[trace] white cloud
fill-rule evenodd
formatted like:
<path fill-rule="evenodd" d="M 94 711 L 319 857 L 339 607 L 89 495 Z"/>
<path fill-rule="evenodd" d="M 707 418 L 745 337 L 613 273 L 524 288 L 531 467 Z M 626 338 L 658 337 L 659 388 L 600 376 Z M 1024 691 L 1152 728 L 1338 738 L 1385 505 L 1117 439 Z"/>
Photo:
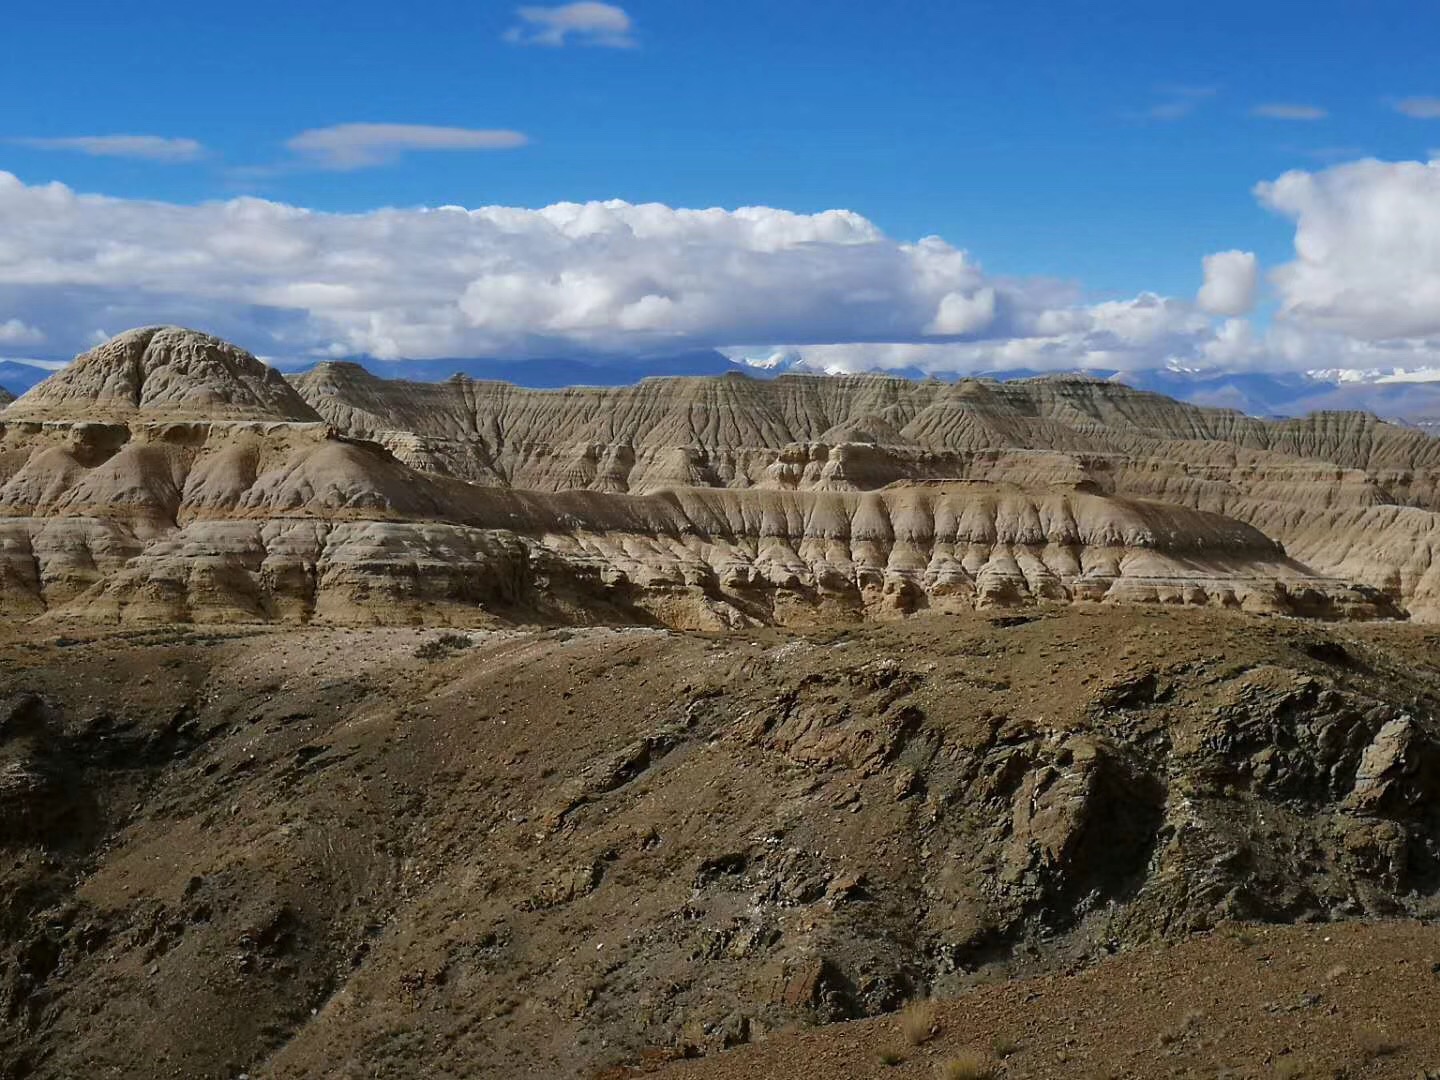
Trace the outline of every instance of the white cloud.
<path fill-rule="evenodd" d="M 1254 117 L 1287 121 L 1317 121 L 1325 118 L 1329 115 L 1326 109 L 1312 105 L 1285 103 L 1268 103 L 1253 106 L 1249 113 Z"/>
<path fill-rule="evenodd" d="M 1284 370 L 1440 366 L 1440 164 L 1368 162 L 1287 175 L 1258 189 L 1262 203 L 1296 220 L 1296 259 L 1273 275 L 1283 308 L 1269 329 L 1240 318 L 1253 305 L 1258 267 L 1248 252 L 1222 252 L 1205 258 L 1205 281 L 1196 300 L 1151 295 L 1089 303 L 1076 285 L 988 275 L 969 253 L 937 237 L 900 243 L 851 210 L 798 214 L 775 208 L 689 209 L 614 201 L 521 208 L 384 209 L 354 214 L 323 213 L 255 198 L 189 205 L 78 194 L 61 184 L 31 185 L 0 171 L 0 334 L 43 341 L 56 354 L 90 347 L 89 330 L 168 322 L 197 326 L 279 359 L 362 354 L 382 358 L 670 354 L 696 348 L 737 345 L 750 357 L 781 347 L 818 369 L 916 368 L 938 372 L 985 370 L 1135 370 L 1170 365 Z"/>
<path fill-rule="evenodd" d="M 152 135 L 132 135 L 116 134 L 83 136 L 36 138 L 13 138 L 11 142 L 37 149 L 77 152 L 91 156 L 128 158 L 169 163 L 194 161 L 204 155 L 204 148 L 198 141 L 186 138 L 170 138 Z"/>
<path fill-rule="evenodd" d="M 515 131 L 382 123 L 348 123 L 301 132 L 287 141 L 287 148 L 318 167 L 339 170 L 347 170 L 391 163 L 407 151 L 470 151 L 511 149 L 527 145 L 527 136 Z"/>
<path fill-rule="evenodd" d="M 1281 316 L 1300 325 L 1365 341 L 1440 336 L 1440 160 L 1428 163 L 1363 160 L 1316 172 L 1292 171 L 1255 189 L 1262 204 L 1295 222 L 1295 258 L 1271 274 L 1282 301 Z"/>
<path fill-rule="evenodd" d="M 1254 253 L 1232 250 L 1205 256 L 1203 261 L 1204 282 L 1197 296 L 1197 303 L 1201 309 L 1214 315 L 1237 316 L 1246 314 L 1253 307 L 1258 279 L 1258 263 Z"/>
<path fill-rule="evenodd" d="M 787 346 L 737 346 L 721 350 L 734 359 L 745 358 L 762 366 L 778 366 L 782 361 L 816 372 L 851 373 L 874 370 L 909 370 L 937 374 L 980 371 L 1143 370 L 1175 363 L 1204 364 L 1204 350 L 1215 334 L 1213 322 L 1184 302 L 1147 293 L 1132 299 L 1033 311 L 1011 335 L 968 341 L 903 341 L 800 344 Z"/>
<path fill-rule="evenodd" d="M 726 355 L 756 367 L 791 367 L 814 372 L 914 371 L 939 375 L 980 372 L 1006 373 L 1060 371 L 1133 372 L 1167 368 L 1202 371 L 1251 372 L 1292 372 L 1322 369 L 1345 371 L 1409 371 L 1440 368 L 1440 338 L 1366 342 L 1289 323 L 1276 323 L 1261 332 L 1245 318 L 1212 323 L 1181 302 L 1143 295 L 1132 300 L 1074 310 L 1076 328 L 1052 335 L 969 342 L 870 342 L 784 346 L 740 346 L 721 348 Z"/>
<path fill-rule="evenodd" d="M 1440 119 L 1440 98 L 1434 97 L 1413 97 L 1399 100 L 1393 103 L 1395 109 L 1405 115 L 1417 119 Z"/>
<path fill-rule="evenodd" d="M 516 12 L 519 22 L 505 33 L 504 39 L 511 44 L 559 47 L 571 43 L 616 48 L 632 48 L 637 44 L 633 34 L 633 20 L 621 7 L 592 0 L 583 0 L 556 6 L 521 6 Z"/>
<path fill-rule="evenodd" d="M 901 244 L 850 210 L 803 214 L 765 207 L 692 210 L 614 202 L 556 205 L 534 210 L 505 207 L 376 210 L 358 214 L 324 214 L 251 197 L 192 206 L 81 195 L 60 184 L 31 186 L 0 172 L 0 309 L 47 333 L 53 348 L 77 351 L 90 344 L 83 331 L 173 320 L 200 326 L 273 356 L 369 354 L 380 358 L 614 353 L 653 354 L 742 342 L 897 342 L 945 344 L 955 357 L 1008 348 L 1036 363 L 1073 366 L 1076 357 L 1162 355 L 1171 351 L 1170 337 L 1200 334 L 1210 321 L 1187 303 L 1154 297 L 1085 306 L 1077 290 L 1045 279 L 992 279 L 969 254 L 936 237 Z"/>
<path fill-rule="evenodd" d="M 994 287 L 984 287 L 969 293 L 957 291 L 948 293 L 941 298 L 935 317 L 926 328 L 926 333 L 948 335 L 963 335 L 976 333 L 985 330 L 996 318 L 996 293 Z"/>
<path fill-rule="evenodd" d="M 39 344 L 45 340 L 45 334 L 36 328 L 28 325 L 17 318 L 11 318 L 0 322 L 0 344 L 9 345 L 30 345 Z"/>

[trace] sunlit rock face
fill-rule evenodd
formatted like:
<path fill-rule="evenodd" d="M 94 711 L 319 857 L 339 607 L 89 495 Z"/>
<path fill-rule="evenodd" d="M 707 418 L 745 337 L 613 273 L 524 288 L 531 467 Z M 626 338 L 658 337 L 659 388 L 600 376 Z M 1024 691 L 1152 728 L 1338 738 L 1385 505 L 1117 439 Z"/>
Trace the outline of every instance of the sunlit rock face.
<path fill-rule="evenodd" d="M 1299 422 L 1267 423 L 1085 378 L 925 384 L 885 377 L 685 378 L 647 380 L 633 387 L 542 392 L 458 378 L 438 385 L 384 381 L 353 364 L 325 364 L 290 383 L 243 350 L 190 330 L 133 330 L 86 354 L 0 412 L 0 610 L 14 616 L 131 621 L 473 622 L 478 616 L 558 622 L 639 621 L 698 628 L 902 617 L 917 612 L 1075 602 L 1205 605 L 1326 617 L 1429 616 L 1440 593 L 1430 569 L 1439 442 L 1358 414 L 1320 414 Z"/>

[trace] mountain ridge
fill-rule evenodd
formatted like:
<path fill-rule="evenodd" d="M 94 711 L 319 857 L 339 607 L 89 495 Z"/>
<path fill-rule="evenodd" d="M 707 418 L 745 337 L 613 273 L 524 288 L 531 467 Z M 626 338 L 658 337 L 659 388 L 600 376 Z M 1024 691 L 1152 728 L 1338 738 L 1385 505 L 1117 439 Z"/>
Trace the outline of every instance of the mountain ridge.
<path fill-rule="evenodd" d="M 0 607 L 30 617 L 139 621 L 463 621 L 479 611 L 510 620 L 651 622 L 696 628 L 902 617 L 919 611 L 1086 601 L 1201 604 L 1330 617 L 1440 616 L 1440 579 L 1427 556 L 1440 525 L 1440 441 L 1360 414 L 1318 414 L 1300 421 L 1265 422 L 1086 377 L 916 382 L 892 376 L 659 377 L 628 387 L 533 390 L 460 376 L 443 383 L 387 382 L 352 364 L 325 364 L 290 382 L 243 350 L 192 330 L 145 327 L 93 349 L 0 412 Z M 1286 554 L 1291 541 L 1303 542 L 1303 560 Z"/>

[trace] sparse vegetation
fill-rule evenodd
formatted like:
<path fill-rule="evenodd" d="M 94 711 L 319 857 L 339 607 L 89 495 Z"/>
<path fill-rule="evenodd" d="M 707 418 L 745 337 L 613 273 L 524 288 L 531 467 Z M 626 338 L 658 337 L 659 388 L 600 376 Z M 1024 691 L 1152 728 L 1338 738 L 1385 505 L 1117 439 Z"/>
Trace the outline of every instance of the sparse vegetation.
<path fill-rule="evenodd" d="M 906 1005 L 900 1015 L 900 1028 L 905 1041 L 912 1046 L 922 1045 L 934 1036 L 938 1031 L 938 1020 L 937 1011 L 933 1003 L 927 1000 L 915 1000 Z"/>
<path fill-rule="evenodd" d="M 472 648 L 475 642 L 468 635 L 457 633 L 445 633 L 415 648 L 414 654 L 416 658 L 429 661 L 444 659 L 453 653 Z"/>
<path fill-rule="evenodd" d="M 768 667 L 753 658 L 779 654 L 763 636 L 583 631 L 564 643 L 533 633 L 463 628 L 274 631 L 212 651 L 103 640 L 64 651 L 64 666 L 38 679 L 33 656 L 0 652 L 8 688 L 40 687 L 47 719 L 14 711 L 5 760 L 90 781 L 118 846 L 66 853 L 67 833 L 97 798 L 83 785 L 37 788 L 16 828 L 55 838 L 63 885 L 98 870 L 116 906 L 57 930 L 41 906 L 10 948 L 75 1003 L 76 1027 L 17 1035 L 66 1076 L 106 1053 L 137 1062 L 136 1077 L 177 1043 L 111 1000 L 114 981 L 49 949 L 58 931 L 66 949 L 88 948 L 91 921 L 106 935 L 102 952 L 143 973 L 156 1008 L 183 1009 L 189 988 L 217 976 L 265 1019 L 306 1016 L 330 972 L 353 972 L 377 1024 L 402 1026 L 416 1041 L 376 1051 L 383 1068 L 415 1071 L 420 1035 L 470 1072 L 503 1054 L 527 1061 L 548 1047 L 550 1074 L 623 1080 L 640 1066 L 695 1055 L 695 1078 L 827 1076 L 1111 1079 L 1126 1076 L 1351 1078 L 1384 1072 L 1411 1077 L 1440 1060 L 1424 1003 L 1436 987 L 1436 928 L 1405 918 L 1299 925 L 1234 924 L 1168 940 L 1169 892 L 1116 909 L 1115 956 L 1103 959 L 1093 936 L 1035 939 L 1040 964 L 969 971 L 984 949 L 894 1001 L 891 1014 L 834 1024 L 922 971 L 925 954 L 897 950 L 893 968 L 875 964 L 874 933 L 905 941 L 918 912 L 894 903 L 924 867 L 909 835 L 968 858 L 987 842 L 991 809 L 941 829 L 922 806 L 958 796 L 967 775 L 908 746 L 875 776 L 823 755 L 827 775 L 863 786 L 864 809 L 836 811 L 833 792 L 769 748 L 777 734 L 757 726 L 780 687 L 800 721 L 831 737 L 838 709 L 848 709 L 844 738 L 861 738 L 917 700 L 928 709 L 919 726 L 969 723 L 976 706 L 923 688 L 960 684 L 969 664 L 1017 668 L 1010 699 L 972 690 L 997 716 L 1011 701 L 1036 702 L 1089 733 L 1088 696 L 1063 713 L 1071 688 L 1049 689 L 1053 650 L 1099 671 L 1128 624 L 1104 609 L 1049 618 L 1037 653 L 980 654 L 995 635 L 980 615 L 971 652 L 941 653 L 972 626 L 965 617 L 854 630 L 843 662 L 878 682 L 926 674 L 900 698 L 829 676 L 835 658 L 816 649 L 792 649 Z M 1228 693 L 1238 701 L 1286 700 L 1294 681 L 1269 652 L 1165 612 L 1142 618 L 1144 655 L 1215 655 L 1246 655 L 1260 673 Z M 187 1051 L 215 1076 L 256 1046 L 249 1015 L 234 1007 Z M 473 1001 L 486 1041 L 447 1043 L 441 1004 L 483 966 L 487 987 Z M 963 731 L 1009 779 L 1060 766 L 1042 753 L 1017 764 L 1011 732 L 990 732 L 988 723 Z M 1434 655 L 1428 632 L 1376 626 L 1377 641 L 1399 641 L 1389 677 L 1430 709 L 1428 683 L 1404 681 L 1402 659 Z M 153 852 L 168 860 L 154 880 L 167 911 L 155 933 L 156 903 L 121 891 Z M 891 788 L 885 769 L 921 772 L 922 801 L 904 812 L 876 801 Z M 795 913 L 800 903 L 824 940 L 792 954 L 773 936 Z M 3 879 L 52 904 L 54 871 L 32 858 Z M 1169 674 L 1204 723 L 1226 732 L 1192 675 Z M 322 1072 L 333 1047 L 286 1041 L 304 1067 Z M 1248 828 L 1271 808 L 1246 793 L 1225 811 Z M 541 980 L 520 954 L 562 958 L 565 974 Z M 552 1040 L 541 1022 L 552 1013 L 574 1028 L 575 1040 Z M 943 928 L 955 914 L 924 895 L 924 917 Z M 413 656 L 422 643 L 450 656 L 431 665 Z M 864 870 L 870 898 L 843 891 Z M 758 986 L 772 1004 L 756 1015 L 748 1005 Z M 1146 776 L 1139 756 L 1114 782 Z M 622 649 L 642 659 L 633 669 L 611 663 Z M 268 930 L 285 902 L 295 923 Z M 1091 961 L 1062 976 L 1082 944 Z M 978 860 L 963 879 L 981 881 L 990 863 Z M 1172 867 L 1185 881 L 1210 863 Z M 693 917 L 668 921 L 691 894 Z M 392 948 L 390 924 L 416 947 Z M 720 1048 L 749 1040 L 757 1045 L 730 1056 Z M 1083 883 L 1089 862 L 1062 868 Z M 754 810 L 729 814 L 738 792 Z M 1245 931 L 1260 941 L 1248 951 L 1234 937 Z M 1318 851 L 1344 842 L 1317 832 Z M 487 852 L 474 853 L 479 821 Z"/>
<path fill-rule="evenodd" d="M 1304 1080 L 1316 1074 L 1308 1061 L 1291 1057 L 1283 1057 L 1274 1066 L 1272 1074 L 1278 1080 Z"/>
<path fill-rule="evenodd" d="M 1196 1030 L 1205 1019 L 1205 1013 L 1196 1010 L 1192 1010 L 1187 1012 L 1175 1027 L 1161 1033 L 1158 1037 L 1158 1041 L 1161 1046 L 1168 1046 L 1177 1043 Z"/>
<path fill-rule="evenodd" d="M 996 1075 L 996 1063 L 991 1057 L 977 1050 L 964 1050 L 943 1062 L 939 1069 L 940 1080 L 989 1080 Z"/>
<path fill-rule="evenodd" d="M 992 1051 L 997 1058 L 1003 1060 L 1012 1056 L 1020 1049 L 1020 1041 L 1013 1036 L 1001 1034 L 994 1037 L 991 1046 Z"/>
<path fill-rule="evenodd" d="M 1391 1056 L 1397 1053 L 1403 1048 L 1403 1044 L 1388 1033 L 1376 1028 L 1367 1028 L 1357 1034 L 1357 1042 L 1362 1053 L 1368 1061 Z"/>

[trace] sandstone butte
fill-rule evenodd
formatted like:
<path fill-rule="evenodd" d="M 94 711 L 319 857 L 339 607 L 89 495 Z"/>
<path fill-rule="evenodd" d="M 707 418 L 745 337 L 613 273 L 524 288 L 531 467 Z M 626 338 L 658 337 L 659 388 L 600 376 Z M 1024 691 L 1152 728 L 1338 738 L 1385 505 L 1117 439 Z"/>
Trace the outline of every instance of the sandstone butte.
<path fill-rule="evenodd" d="M 1311 616 L 1440 619 L 1440 440 L 1363 413 L 1323 413 L 1270 422 L 1079 376 L 925 383 L 884 376 L 655 378 L 622 388 L 540 391 L 460 377 L 435 385 L 380 379 L 354 363 L 325 363 L 289 381 L 242 349 L 195 331 L 166 327 L 132 330 L 92 350 L 0 410 L 0 610 L 7 618 L 113 622 L 542 623 L 640 623 L 694 629 L 879 620 L 915 613 L 1075 602 L 1202 605 Z"/>

